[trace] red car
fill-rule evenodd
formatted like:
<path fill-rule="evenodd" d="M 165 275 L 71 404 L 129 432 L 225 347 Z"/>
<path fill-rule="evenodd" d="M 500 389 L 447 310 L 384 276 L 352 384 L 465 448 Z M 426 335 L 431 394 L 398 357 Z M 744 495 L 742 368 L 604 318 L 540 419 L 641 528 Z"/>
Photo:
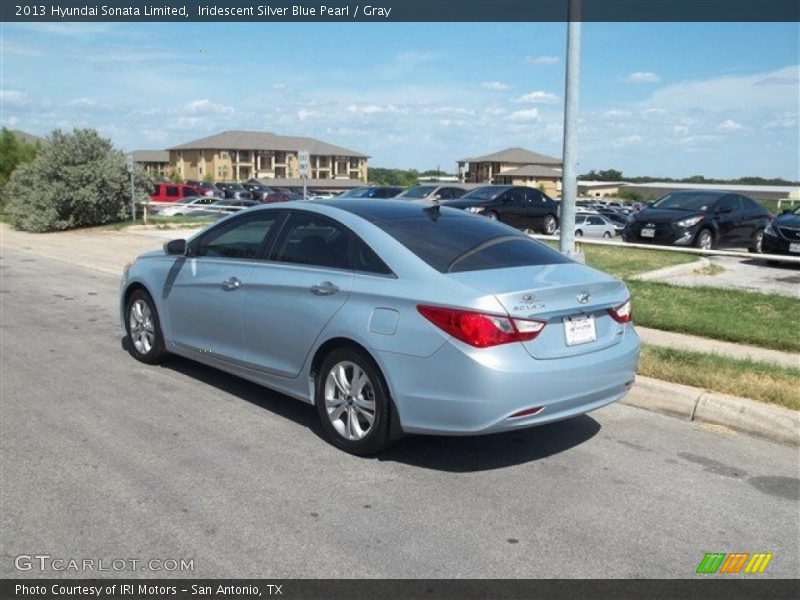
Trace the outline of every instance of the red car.
<path fill-rule="evenodd" d="M 190 185 L 174 183 L 156 183 L 154 193 L 150 195 L 151 202 L 174 202 L 186 197 L 195 196 L 205 196 L 204 192 Z"/>

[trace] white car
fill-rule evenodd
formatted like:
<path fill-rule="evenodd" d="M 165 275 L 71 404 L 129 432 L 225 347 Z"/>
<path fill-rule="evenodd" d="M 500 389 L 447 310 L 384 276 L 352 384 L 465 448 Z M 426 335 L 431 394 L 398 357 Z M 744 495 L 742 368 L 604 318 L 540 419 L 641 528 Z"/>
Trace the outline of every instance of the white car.
<path fill-rule="evenodd" d="M 594 237 L 613 238 L 616 234 L 615 226 L 611 221 L 600 215 L 595 215 L 590 214 L 586 215 L 576 215 L 575 234 L 576 237 L 589 236 Z"/>
<path fill-rule="evenodd" d="M 171 205 L 160 207 L 157 212 L 158 216 L 184 216 L 197 209 L 206 208 L 210 205 L 218 201 L 218 198 L 211 196 L 190 196 L 177 201 Z"/>

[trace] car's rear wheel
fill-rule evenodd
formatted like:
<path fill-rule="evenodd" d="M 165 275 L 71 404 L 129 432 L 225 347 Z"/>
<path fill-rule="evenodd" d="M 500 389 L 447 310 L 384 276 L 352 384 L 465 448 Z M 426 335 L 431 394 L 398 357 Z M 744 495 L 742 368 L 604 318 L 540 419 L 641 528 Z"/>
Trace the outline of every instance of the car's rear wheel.
<path fill-rule="evenodd" d="M 131 294 L 126 307 L 127 350 L 135 359 L 148 364 L 159 364 L 167 358 L 168 354 L 165 348 L 164 341 L 156 309 L 150 296 L 144 289 L 137 289 Z"/>
<path fill-rule="evenodd" d="M 764 232 L 763 230 L 759 230 L 753 238 L 751 246 L 748 248 L 749 252 L 759 254 L 763 253 L 763 246 L 762 248 Z"/>
<path fill-rule="evenodd" d="M 336 348 L 324 359 L 317 375 L 315 401 L 322 424 L 331 442 L 340 449 L 356 455 L 369 455 L 382 451 L 390 444 L 389 433 L 390 404 L 383 377 L 372 359 L 364 353 L 353 348 Z"/>
<path fill-rule="evenodd" d="M 542 232 L 547 235 L 553 235 L 558 227 L 557 219 L 552 215 L 546 215 L 544 218 L 542 228 Z"/>
<path fill-rule="evenodd" d="M 613 236 L 608 232 L 607 231 L 603 233 L 603 238 L 610 238 Z"/>
<path fill-rule="evenodd" d="M 486 215 L 489 219 L 494 220 L 499 220 L 499 217 L 497 213 L 493 211 L 489 211 Z"/>
<path fill-rule="evenodd" d="M 708 229 L 702 229 L 698 234 L 695 242 L 695 246 L 700 249 L 705 250 L 711 250 L 713 247 L 713 236 L 712 232 Z"/>
<path fill-rule="evenodd" d="M 582 237 L 583 235 L 582 229 L 581 231 L 580 229 L 575 231 L 575 236 L 578 237 Z"/>

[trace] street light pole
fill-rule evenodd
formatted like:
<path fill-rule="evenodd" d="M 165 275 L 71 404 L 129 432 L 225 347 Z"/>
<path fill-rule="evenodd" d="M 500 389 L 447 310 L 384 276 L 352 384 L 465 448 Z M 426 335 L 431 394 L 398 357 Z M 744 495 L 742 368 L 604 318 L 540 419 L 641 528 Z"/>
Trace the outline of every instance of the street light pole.
<path fill-rule="evenodd" d="M 569 0 L 569 9 L 567 29 L 567 46 L 565 92 L 562 196 L 560 226 L 560 251 L 579 260 L 583 254 L 575 252 L 575 210 L 577 194 L 577 165 L 578 157 L 577 148 L 578 144 L 579 94 L 580 50 L 581 25 L 580 18 L 580 0 Z"/>

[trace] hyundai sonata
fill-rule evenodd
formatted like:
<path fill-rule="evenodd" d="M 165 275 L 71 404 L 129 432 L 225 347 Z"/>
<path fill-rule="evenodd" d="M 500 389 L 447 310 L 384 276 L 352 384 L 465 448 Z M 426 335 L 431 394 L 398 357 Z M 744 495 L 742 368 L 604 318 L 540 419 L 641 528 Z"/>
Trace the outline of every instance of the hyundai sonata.
<path fill-rule="evenodd" d="M 120 307 L 129 353 L 144 363 L 160 363 L 171 352 L 232 373 L 316 406 L 326 434 L 337 447 L 356 454 L 376 453 L 404 433 L 464 435 L 507 431 L 564 419 L 590 411 L 620 399 L 633 383 L 640 343 L 631 321 L 631 305 L 626 285 L 611 276 L 572 261 L 510 226 L 459 210 L 393 200 L 339 199 L 256 207 L 225 218 L 189 239 L 166 242 L 163 250 L 146 253 L 125 268 Z"/>

